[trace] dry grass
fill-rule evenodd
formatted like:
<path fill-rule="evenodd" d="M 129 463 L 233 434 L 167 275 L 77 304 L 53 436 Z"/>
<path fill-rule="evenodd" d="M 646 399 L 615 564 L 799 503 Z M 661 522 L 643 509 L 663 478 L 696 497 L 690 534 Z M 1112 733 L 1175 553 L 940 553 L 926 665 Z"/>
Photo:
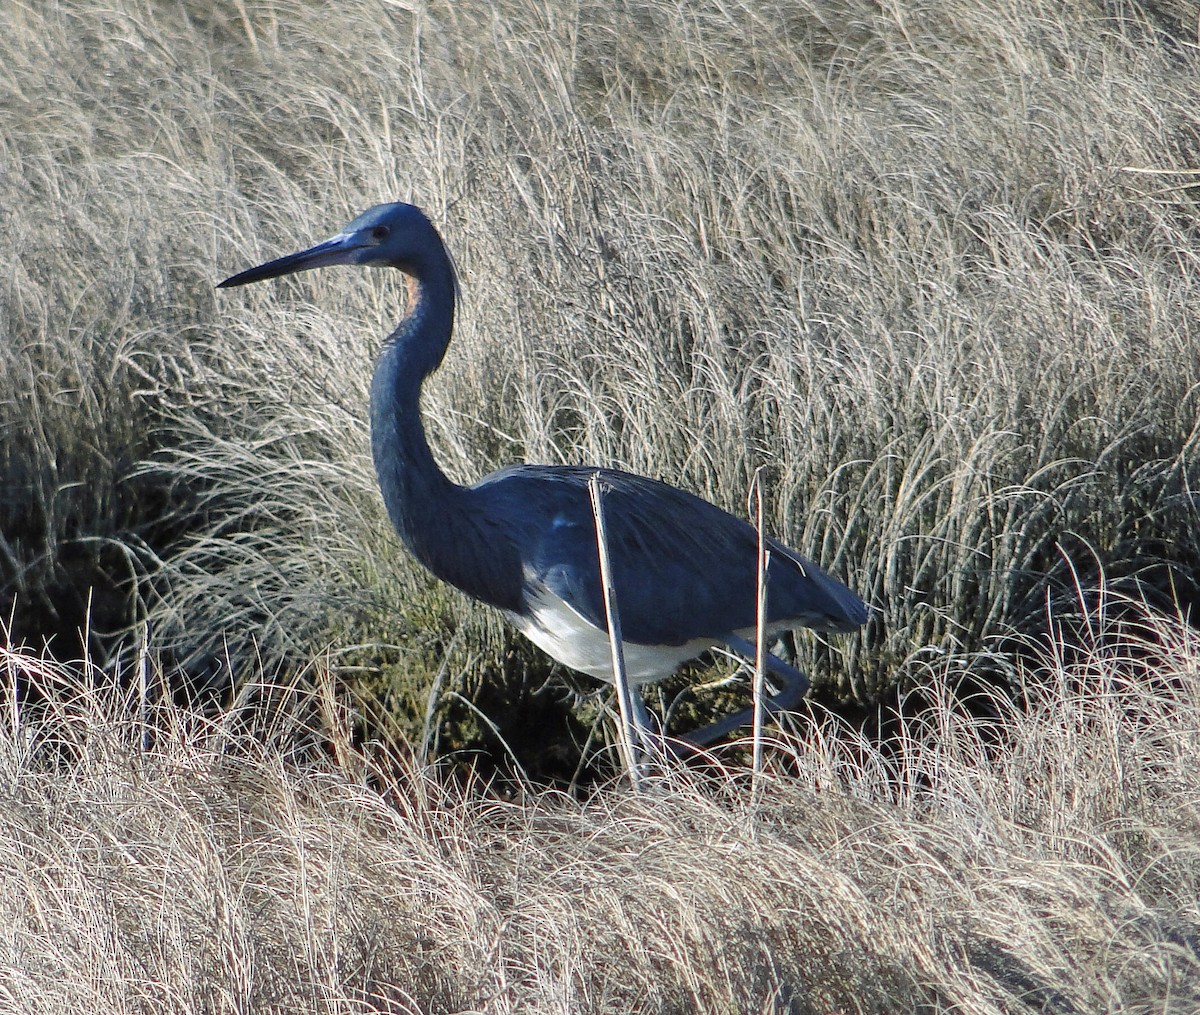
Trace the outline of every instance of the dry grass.
<path fill-rule="evenodd" d="M 1193 767 L 1200 744 L 1200 641 L 1177 621 L 1122 604 L 1123 621 L 1092 614 L 1092 640 L 1074 662 L 1045 659 L 1038 696 L 1025 715 L 1005 708 L 987 730 L 954 703 L 949 670 L 930 671 L 922 689 L 938 703 L 883 751 L 829 716 L 807 731 L 801 749 L 774 755 L 782 770 L 751 795 L 741 770 L 673 771 L 640 797 L 614 786 L 584 802 L 516 785 L 502 796 L 456 786 L 407 758 L 351 742 L 345 713 L 320 671 L 314 692 L 250 687 L 234 709 L 207 721 L 163 702 L 145 710 L 92 673 L 7 651 L 2 659 L 6 679 L 58 685 L 51 711 L 9 706 L 0 730 L 0 994 L 8 1011 L 62 1012 L 621 1012 L 1122 1012 L 1190 1013 L 1200 992 L 1200 798 Z"/>
<path fill-rule="evenodd" d="M 92 669 L 9 647 L 8 678 L 48 700 L 9 698 L 2 736 L 0 999 L 13 1010 L 1171 1012 L 1195 1011 L 1198 968 L 1195 575 L 1200 574 L 1197 194 L 1200 166 L 1200 38 L 1190 3 L 927 2 L 469 3 L 51 0 L 0 8 L 0 595 L 13 646 L 49 639 L 59 660 L 75 656 L 90 616 Z M 736 771 L 676 772 L 644 799 L 613 788 L 582 803 L 520 785 L 509 800 L 353 741 L 326 685 L 355 683 L 416 738 L 434 677 L 443 697 L 429 735 L 443 752 L 468 743 L 467 700 L 498 724 L 527 767 L 571 771 L 578 757 L 554 692 L 535 694 L 549 667 L 481 611 L 417 571 L 389 530 L 368 464 L 365 406 L 371 351 L 400 306 L 395 279 L 333 272 L 218 296 L 211 285 L 231 271 L 322 237 L 368 203 L 399 198 L 425 206 L 454 250 L 466 290 L 457 339 L 426 397 L 431 436 L 448 471 L 464 481 L 511 460 L 611 463 L 666 478 L 740 512 L 755 468 L 767 466 L 773 530 L 861 590 L 878 611 L 863 635 L 799 649 L 825 699 L 864 703 L 895 687 L 926 699 L 878 745 L 819 710 L 774 753 L 777 774 L 754 801 Z M 122 697 L 144 657 L 160 680 L 218 691 L 206 717 Z M 1019 717 L 998 693 L 971 721 L 952 694 L 999 679 L 1028 706 Z M 268 694 L 264 685 L 309 681 L 324 691 Z"/>
<path fill-rule="evenodd" d="M 1080 560 L 1142 594 L 1189 602 L 1200 557 L 1192 489 L 1197 456 L 1194 320 L 1200 319 L 1193 185 L 1200 158 L 1195 47 L 1168 5 L 1108 17 L 1100 6 L 941 4 L 886 10 L 858 3 L 806 4 L 407 6 L 272 4 L 63 3 L 6 13 L 4 84 L 10 173 L 3 176 L 6 442 L 3 563 L 20 635 L 71 643 L 90 603 L 94 631 L 141 627 L 197 680 L 303 663 L 332 645 L 421 712 L 408 674 L 436 670 L 456 629 L 463 657 L 521 670 L 498 623 L 418 575 L 391 537 L 369 474 L 363 404 L 371 350 L 398 307 L 394 281 L 344 272 L 216 298 L 209 286 L 223 273 L 326 234 L 365 203 L 396 196 L 419 200 L 442 226 L 462 268 L 467 297 L 456 344 L 427 396 L 431 429 L 448 471 L 464 480 L 511 460 L 606 462 L 665 477 L 740 511 L 751 474 L 765 463 L 773 475 L 774 529 L 860 588 L 878 611 L 864 638 L 801 647 L 803 662 L 840 695 L 866 701 L 946 651 L 1010 676 L 995 639 L 1041 627 L 1046 597 L 1071 596 Z"/>

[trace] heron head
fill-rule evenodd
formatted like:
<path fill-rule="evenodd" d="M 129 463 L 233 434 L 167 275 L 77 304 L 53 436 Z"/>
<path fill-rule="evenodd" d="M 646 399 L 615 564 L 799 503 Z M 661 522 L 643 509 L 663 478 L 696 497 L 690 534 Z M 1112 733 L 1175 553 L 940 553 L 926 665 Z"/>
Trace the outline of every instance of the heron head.
<path fill-rule="evenodd" d="M 398 202 L 374 206 L 356 217 L 336 235 L 306 250 L 279 258 L 241 272 L 220 282 L 217 287 L 233 287 L 330 265 L 351 264 L 395 267 L 419 274 L 421 264 L 431 257 L 446 257 L 443 244 L 434 226 L 420 209 L 413 205 Z"/>

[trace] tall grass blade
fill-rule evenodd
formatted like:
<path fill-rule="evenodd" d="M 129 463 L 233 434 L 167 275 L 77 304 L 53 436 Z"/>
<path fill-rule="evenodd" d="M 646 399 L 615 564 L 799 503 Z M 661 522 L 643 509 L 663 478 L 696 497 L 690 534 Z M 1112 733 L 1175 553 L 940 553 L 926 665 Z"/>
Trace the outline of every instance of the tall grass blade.
<path fill-rule="evenodd" d="M 617 592 L 613 581 L 606 522 L 603 507 L 603 483 L 601 474 L 597 472 L 589 481 L 588 487 L 595 525 L 604 603 L 612 660 L 614 686 L 618 703 L 619 739 L 623 761 L 631 783 L 636 792 L 641 789 L 643 759 L 649 731 L 642 728 L 633 698 L 635 692 L 630 684 L 625 666 Z"/>

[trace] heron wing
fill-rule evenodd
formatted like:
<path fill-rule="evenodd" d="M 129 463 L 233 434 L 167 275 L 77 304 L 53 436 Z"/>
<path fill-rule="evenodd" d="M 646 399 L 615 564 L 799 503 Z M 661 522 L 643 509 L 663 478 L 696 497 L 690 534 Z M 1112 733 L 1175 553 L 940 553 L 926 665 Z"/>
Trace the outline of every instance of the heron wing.
<path fill-rule="evenodd" d="M 477 489 L 489 488 L 510 515 L 519 511 L 526 584 L 534 594 L 548 590 L 595 627 L 606 628 L 594 518 L 586 484 L 599 471 L 614 584 L 625 640 L 642 644 L 679 645 L 697 638 L 721 639 L 725 635 L 754 625 L 756 614 L 757 533 L 750 525 L 700 498 L 655 480 L 619 471 L 569 467 L 516 466 L 489 476 Z M 803 557 L 772 540 L 775 556 L 768 591 L 770 618 L 815 627 L 852 628 L 866 616 L 856 596 Z"/>

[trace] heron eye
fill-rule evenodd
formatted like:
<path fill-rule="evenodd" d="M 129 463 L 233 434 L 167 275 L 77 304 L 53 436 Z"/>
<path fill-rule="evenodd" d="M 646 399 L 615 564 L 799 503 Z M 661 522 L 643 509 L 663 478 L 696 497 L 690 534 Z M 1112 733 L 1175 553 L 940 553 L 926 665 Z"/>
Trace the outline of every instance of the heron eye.
<path fill-rule="evenodd" d="M 390 234 L 390 229 L 384 225 L 377 225 L 371 230 L 371 238 L 378 242 L 381 242 L 387 239 Z"/>

